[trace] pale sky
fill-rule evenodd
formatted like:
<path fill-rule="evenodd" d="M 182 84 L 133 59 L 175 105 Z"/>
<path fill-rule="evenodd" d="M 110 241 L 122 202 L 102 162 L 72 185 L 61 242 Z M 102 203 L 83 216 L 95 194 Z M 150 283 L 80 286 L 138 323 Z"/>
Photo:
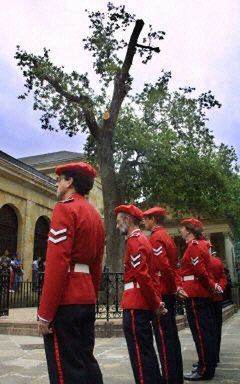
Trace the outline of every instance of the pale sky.
<path fill-rule="evenodd" d="M 146 25 L 152 24 L 154 30 L 162 30 L 166 32 L 166 37 L 160 44 L 161 52 L 146 66 L 140 64 L 139 60 L 134 61 L 132 71 L 134 78 L 134 90 L 141 91 L 144 82 L 155 82 L 163 69 L 172 72 L 172 89 L 189 85 L 197 88 L 198 93 L 211 90 L 223 105 L 221 109 L 215 109 L 209 113 L 209 128 L 213 130 L 217 143 L 223 142 L 234 146 L 240 158 L 239 133 L 240 117 L 239 99 L 240 79 L 239 69 L 240 53 L 240 0 L 235 0 L 124 0 L 113 2 L 117 5 L 126 4 L 127 10 L 144 20 Z M 13 58 L 17 44 L 29 52 L 40 54 L 44 46 L 51 49 L 51 57 L 56 65 L 64 65 L 67 71 L 76 70 L 80 73 L 89 72 L 91 76 L 91 85 L 97 88 L 97 80 L 93 73 L 91 55 L 82 49 L 82 40 L 88 33 L 88 18 L 83 9 L 96 10 L 106 8 L 107 0 L 0 0 L 0 149 L 15 157 L 19 157 L 63 150 L 76 151 L 81 152 L 85 138 L 82 134 L 69 139 L 65 134 L 44 131 L 40 128 L 39 113 L 32 110 L 32 100 L 20 101 L 16 97 L 24 91 L 24 79 Z"/>

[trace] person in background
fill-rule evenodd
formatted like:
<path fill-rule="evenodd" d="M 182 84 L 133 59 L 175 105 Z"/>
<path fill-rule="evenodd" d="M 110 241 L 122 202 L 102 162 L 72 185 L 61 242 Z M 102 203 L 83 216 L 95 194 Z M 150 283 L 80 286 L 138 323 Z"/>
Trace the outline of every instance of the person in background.
<path fill-rule="evenodd" d="M 16 253 L 14 258 L 12 266 L 14 274 L 14 278 L 13 289 L 16 293 L 17 292 L 21 286 L 21 284 L 23 280 L 23 267 L 22 262 L 17 253 Z"/>
<path fill-rule="evenodd" d="M 10 263 L 9 272 L 10 270 L 9 283 L 9 291 L 10 293 L 14 293 L 15 292 L 14 289 L 14 259 L 12 258 Z"/>
<path fill-rule="evenodd" d="M 11 259 L 9 256 L 9 252 L 8 249 L 6 249 L 3 254 L 0 258 L 0 269 L 3 273 L 4 272 L 8 271 L 10 265 Z"/>
<path fill-rule="evenodd" d="M 35 257 L 32 264 L 32 287 L 33 291 L 39 290 L 38 289 L 39 271 L 40 267 L 41 257 Z"/>

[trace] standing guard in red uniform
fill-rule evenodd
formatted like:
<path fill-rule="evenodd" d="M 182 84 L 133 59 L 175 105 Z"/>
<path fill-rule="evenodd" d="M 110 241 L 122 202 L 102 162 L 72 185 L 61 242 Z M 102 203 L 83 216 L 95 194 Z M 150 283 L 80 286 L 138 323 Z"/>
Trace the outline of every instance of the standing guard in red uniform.
<path fill-rule="evenodd" d="M 218 293 L 216 294 L 212 297 L 213 307 L 215 318 L 216 331 L 217 347 L 217 363 L 221 362 L 220 361 L 220 348 L 221 344 L 222 322 L 222 311 L 223 293 L 226 287 L 227 283 L 227 278 L 225 273 L 223 264 L 220 259 L 215 256 L 216 252 L 212 252 L 210 256 L 210 263 L 209 268 L 214 278 L 215 282 L 219 285 L 222 290 L 222 293 Z"/>
<path fill-rule="evenodd" d="M 214 317 L 211 299 L 212 295 L 219 292 L 220 288 L 214 280 L 209 272 L 210 257 L 207 243 L 204 239 L 202 233 L 202 223 L 198 220 L 194 218 L 182 220 L 181 224 L 182 226 L 180 231 L 183 238 L 187 243 L 187 248 L 182 258 L 180 271 L 183 287 L 189 297 L 185 302 L 188 321 L 196 347 L 198 355 L 198 366 L 195 371 L 184 375 L 184 379 L 192 381 L 207 380 L 211 380 L 214 376 L 216 364 L 216 354 Z"/>
<path fill-rule="evenodd" d="M 123 309 L 123 327 L 136 384 L 159 384 L 163 383 L 156 354 L 153 345 L 153 339 L 151 323 L 154 311 L 158 313 L 165 313 L 164 305 L 155 291 L 154 278 L 153 254 L 151 245 L 139 227 L 141 221 L 143 216 L 142 211 L 133 205 L 121 205 L 115 208 L 117 226 L 121 234 L 127 235 L 127 241 L 125 258 L 124 263 L 124 290 L 121 305 Z"/>
<path fill-rule="evenodd" d="M 163 379 L 165 384 L 183 384 L 183 368 L 181 348 L 176 322 L 175 307 L 176 300 L 175 295 L 184 300 L 188 295 L 183 291 L 181 280 L 176 269 L 177 255 L 177 249 L 173 240 L 164 228 L 163 225 L 165 221 L 166 209 L 159 207 L 153 207 L 143 212 L 145 228 L 151 231 L 149 239 L 153 249 L 155 269 L 159 283 L 163 301 L 168 311 L 165 316 L 159 316 L 155 315 L 153 319 L 153 327 L 157 346 L 161 363 Z"/>
<path fill-rule="evenodd" d="M 101 218 L 95 209 L 84 196 L 88 194 L 92 188 L 96 171 L 92 166 L 85 162 L 67 164 L 56 168 L 57 180 L 57 197 L 59 201 L 55 206 L 52 215 L 51 227 L 49 233 L 44 282 L 43 289 L 38 315 L 38 324 L 39 332 L 43 335 L 49 375 L 51 384 L 76 384 L 103 384 L 102 375 L 97 362 L 93 355 L 94 341 L 95 304 L 101 280 L 102 268 L 102 261 L 104 249 L 104 230 Z"/>

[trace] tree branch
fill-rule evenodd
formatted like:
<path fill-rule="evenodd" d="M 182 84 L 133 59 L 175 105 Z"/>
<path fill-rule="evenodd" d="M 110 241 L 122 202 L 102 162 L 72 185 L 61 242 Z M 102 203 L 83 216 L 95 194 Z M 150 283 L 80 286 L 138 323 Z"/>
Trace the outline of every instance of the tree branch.
<path fill-rule="evenodd" d="M 160 51 L 159 47 L 157 47 L 145 46 L 140 44 L 136 44 L 136 47 L 143 48 L 143 49 L 153 51 L 157 53 L 160 53 Z"/>
<path fill-rule="evenodd" d="M 136 52 L 136 48 L 138 39 L 144 25 L 144 20 L 137 20 L 131 36 L 129 42 L 128 47 L 124 61 L 122 67 L 120 71 L 116 76 L 115 81 L 113 95 L 110 107 L 110 122 L 112 127 L 115 127 L 116 121 L 123 101 L 128 91 L 126 82 L 129 76 L 129 71 L 131 67 L 134 56 Z"/>
<path fill-rule="evenodd" d="M 70 102 L 74 102 L 80 106 L 83 112 L 85 119 L 87 125 L 91 133 L 94 137 L 96 139 L 98 139 L 99 135 L 99 127 L 96 121 L 93 110 L 93 103 L 91 99 L 87 96 L 82 95 L 78 96 L 71 93 L 67 91 L 62 87 L 58 81 L 52 78 L 49 75 L 42 73 L 37 76 L 42 80 L 44 80 L 48 82 L 55 90 L 57 92 L 64 97 Z"/>

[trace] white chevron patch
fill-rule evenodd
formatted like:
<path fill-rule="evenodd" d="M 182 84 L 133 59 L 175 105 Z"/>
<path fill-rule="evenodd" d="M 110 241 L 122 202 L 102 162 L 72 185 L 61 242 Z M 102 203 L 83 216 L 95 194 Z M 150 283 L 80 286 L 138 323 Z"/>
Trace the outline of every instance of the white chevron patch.
<path fill-rule="evenodd" d="M 139 253 L 138 255 L 134 256 L 131 255 L 130 258 L 131 256 L 131 265 L 135 268 L 141 263 L 140 258 L 141 258 L 141 254 Z"/>
<path fill-rule="evenodd" d="M 154 247 L 153 250 L 155 256 L 159 256 L 163 251 L 163 247 L 161 245 L 160 247 L 156 249 Z"/>
<path fill-rule="evenodd" d="M 196 265 L 199 263 L 199 259 L 198 256 L 194 258 L 191 257 L 192 264 L 195 266 Z"/>
<path fill-rule="evenodd" d="M 48 240 L 54 243 L 55 244 L 56 244 L 63 241 L 67 239 L 67 236 L 63 236 L 58 238 L 54 238 L 50 236 L 49 236 Z"/>
<path fill-rule="evenodd" d="M 134 262 L 138 260 L 141 256 L 141 254 L 138 254 L 138 255 L 134 257 L 135 256 L 131 256 L 131 261 Z"/>
<path fill-rule="evenodd" d="M 135 268 L 139 265 L 140 265 L 141 262 L 139 261 L 135 263 L 131 262 L 131 265 Z"/>
<path fill-rule="evenodd" d="M 67 228 L 64 228 L 56 231 L 52 228 L 51 227 L 50 231 L 54 236 L 58 236 L 59 235 L 67 232 Z"/>

